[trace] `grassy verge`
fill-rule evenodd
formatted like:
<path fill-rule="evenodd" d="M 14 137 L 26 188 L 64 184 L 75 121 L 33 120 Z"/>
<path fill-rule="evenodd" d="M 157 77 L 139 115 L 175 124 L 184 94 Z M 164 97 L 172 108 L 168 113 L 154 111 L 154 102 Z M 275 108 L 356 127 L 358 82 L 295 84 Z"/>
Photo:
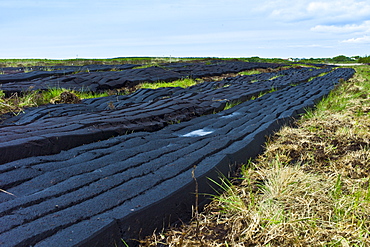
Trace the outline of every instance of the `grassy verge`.
<path fill-rule="evenodd" d="M 231 182 L 225 178 L 220 185 L 225 191 L 223 194 L 215 196 L 213 200 L 198 217 L 196 221 L 152 236 L 142 241 L 141 246 L 370 246 L 370 72 L 369 66 L 355 67 L 357 72 L 354 78 L 338 87 L 313 110 L 309 110 L 297 123 L 294 127 L 285 127 L 269 139 L 265 152 L 240 169 L 241 178 Z"/>

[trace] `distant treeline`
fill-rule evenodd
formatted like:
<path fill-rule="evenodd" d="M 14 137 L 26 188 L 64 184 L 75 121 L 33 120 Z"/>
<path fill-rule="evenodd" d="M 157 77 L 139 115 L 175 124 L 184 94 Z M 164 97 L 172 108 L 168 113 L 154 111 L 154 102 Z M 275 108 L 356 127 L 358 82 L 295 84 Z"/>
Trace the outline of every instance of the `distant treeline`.
<path fill-rule="evenodd" d="M 122 57 L 102 59 L 86 59 L 82 58 L 70 59 L 64 59 L 60 60 L 56 59 L 0 59 L 0 67 L 21 67 L 44 66 L 81 66 L 95 64 L 105 64 L 109 65 L 122 64 L 153 64 L 173 62 L 183 61 L 184 62 L 213 60 L 217 59 L 224 60 L 239 60 L 249 62 L 258 62 L 281 63 L 299 62 L 302 63 L 370 63 L 370 56 L 361 57 L 359 56 L 348 57 L 343 55 L 341 55 L 331 58 L 291 58 L 287 59 L 275 58 L 246 57 L 238 58 L 228 58 L 206 57 L 130 57 Z"/>
<path fill-rule="evenodd" d="M 297 59 L 295 60 L 301 62 L 314 63 L 370 63 L 370 56 L 360 57 L 361 56 L 356 56 L 348 57 L 343 55 L 339 55 L 332 58 L 314 58 L 304 59 L 306 58 L 301 59 Z"/>
<path fill-rule="evenodd" d="M 365 56 L 367 57 L 360 57 L 358 60 L 359 63 L 370 63 L 370 56 Z"/>

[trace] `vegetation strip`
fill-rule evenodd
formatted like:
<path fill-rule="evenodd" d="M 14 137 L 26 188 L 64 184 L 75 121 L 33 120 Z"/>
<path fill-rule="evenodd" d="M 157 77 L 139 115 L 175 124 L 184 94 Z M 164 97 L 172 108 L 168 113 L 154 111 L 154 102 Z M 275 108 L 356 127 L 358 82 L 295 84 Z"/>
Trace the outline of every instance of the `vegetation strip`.
<path fill-rule="evenodd" d="M 369 165 L 370 155 L 370 66 L 355 67 L 357 72 L 354 78 L 344 82 L 317 105 L 315 110 L 310 110 L 292 127 L 287 126 L 273 136 L 266 144 L 266 151 L 257 158 L 242 166 L 240 170 L 240 177 L 231 181 L 223 178 L 221 183 L 215 184 L 223 189 L 225 193 L 215 196 L 213 202 L 207 206 L 204 213 L 200 214 L 189 224 L 160 233 L 141 241 L 141 246 L 297 246 L 370 246 L 370 221 L 368 215 L 370 208 L 370 169 Z"/>

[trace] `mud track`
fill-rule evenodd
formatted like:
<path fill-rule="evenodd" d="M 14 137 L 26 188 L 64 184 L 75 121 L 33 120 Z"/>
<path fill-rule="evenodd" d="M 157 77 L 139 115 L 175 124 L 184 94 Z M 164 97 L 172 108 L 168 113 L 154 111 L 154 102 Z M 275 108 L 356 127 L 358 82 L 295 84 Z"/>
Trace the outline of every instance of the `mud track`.
<path fill-rule="evenodd" d="M 296 118 L 308 107 L 313 107 L 315 103 L 328 94 L 341 79 L 348 80 L 354 73 L 354 69 L 334 68 L 313 69 L 309 68 L 296 68 L 256 75 L 231 77 L 217 82 L 207 82 L 185 89 L 180 88 L 149 90 L 140 90 L 131 95 L 109 97 L 85 100 L 78 104 L 50 105 L 26 110 L 24 114 L 7 118 L 0 127 L 0 188 L 12 194 L 0 193 L 0 241 L 3 246 L 93 246 L 122 246 L 121 238 L 129 242 L 179 220 L 186 221 L 191 215 L 191 209 L 195 202 L 195 184 L 199 184 L 199 193 L 213 193 L 208 178 L 217 180 L 220 172 L 224 174 L 232 173 L 236 166 L 261 152 L 265 137 Z M 186 67 L 176 64 L 169 64 L 171 74 L 177 68 L 177 73 Z M 227 102 L 240 102 L 237 106 L 223 111 Z M 207 197 L 199 196 L 201 206 L 207 201 Z M 279 65 L 260 64 L 265 68 L 275 68 Z M 242 66 L 238 63 L 239 69 L 253 65 L 246 63 Z M 21 82 L 11 82 L 12 87 L 19 86 Z M 324 72 L 329 74 L 316 77 Z"/>

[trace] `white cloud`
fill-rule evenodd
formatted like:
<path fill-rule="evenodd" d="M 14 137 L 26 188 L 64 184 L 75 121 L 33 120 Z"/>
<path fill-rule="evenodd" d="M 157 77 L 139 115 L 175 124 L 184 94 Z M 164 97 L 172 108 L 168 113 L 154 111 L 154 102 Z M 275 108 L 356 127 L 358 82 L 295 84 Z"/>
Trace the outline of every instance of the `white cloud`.
<path fill-rule="evenodd" d="M 292 45 L 288 47 L 295 48 L 324 48 L 326 49 L 333 48 L 333 46 L 325 45 L 316 44 L 313 44 L 309 45 Z"/>
<path fill-rule="evenodd" d="M 270 12 L 269 15 L 272 18 L 289 22 L 292 22 L 306 20 L 314 20 L 319 23 L 338 23 L 351 21 L 366 20 L 370 15 L 370 1 L 348 0 L 337 0 L 315 1 L 304 0 L 300 1 L 277 0 L 273 1 L 263 0 L 261 2 L 262 6 L 258 8 L 261 11 L 265 11 Z"/>
<path fill-rule="evenodd" d="M 364 32 L 370 32 L 370 21 L 366 21 L 362 23 L 358 25 L 359 24 L 349 24 L 340 26 L 334 25 L 316 25 L 315 27 L 311 28 L 311 31 L 319 32 L 334 33 L 345 33 Z"/>
<path fill-rule="evenodd" d="M 295 1 L 293 2 L 285 0 L 273 0 L 275 1 L 261 0 L 263 1 L 259 1 L 260 5 L 256 7 L 256 11 L 264 12 L 268 12 L 267 13 L 271 18 L 281 20 L 292 20 L 303 17 L 303 14 L 305 6 L 305 1 Z"/>
<path fill-rule="evenodd" d="M 354 18 L 368 16 L 370 12 L 370 2 L 351 0 L 338 0 L 336 1 L 325 1 L 310 2 L 307 7 L 307 12 L 312 14 L 316 16 L 322 16 L 329 15 L 335 18 Z"/>
<path fill-rule="evenodd" d="M 366 44 L 370 43 L 370 36 L 367 35 L 359 38 L 353 38 L 342 41 L 342 43 L 346 43 L 361 44 Z"/>

